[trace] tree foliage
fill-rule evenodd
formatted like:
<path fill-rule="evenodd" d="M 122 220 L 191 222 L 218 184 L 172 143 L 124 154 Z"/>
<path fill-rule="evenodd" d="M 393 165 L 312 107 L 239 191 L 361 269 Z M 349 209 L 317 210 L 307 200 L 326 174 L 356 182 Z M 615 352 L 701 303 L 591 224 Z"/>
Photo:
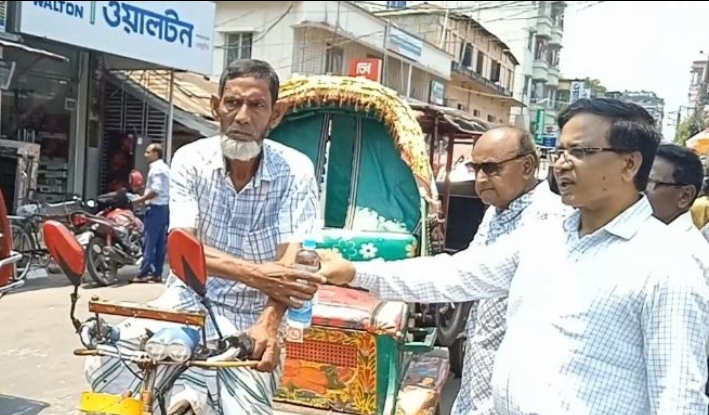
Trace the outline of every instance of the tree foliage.
<path fill-rule="evenodd" d="M 700 113 L 686 118 L 682 121 L 677 129 L 675 141 L 677 145 L 685 146 L 688 139 L 694 136 L 707 128 L 708 123 L 705 115 Z"/>

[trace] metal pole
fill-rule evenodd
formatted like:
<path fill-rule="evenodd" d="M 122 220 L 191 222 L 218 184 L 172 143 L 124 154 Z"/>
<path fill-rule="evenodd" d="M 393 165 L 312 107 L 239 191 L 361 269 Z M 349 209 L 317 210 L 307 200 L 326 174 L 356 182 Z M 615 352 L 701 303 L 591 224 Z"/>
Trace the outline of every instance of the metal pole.
<path fill-rule="evenodd" d="M 384 37 L 383 47 L 384 51 L 383 54 L 382 73 L 381 77 L 382 77 L 381 83 L 387 87 L 387 72 L 388 50 L 388 39 L 390 32 L 390 22 L 388 19 L 385 26 Z"/>
<path fill-rule="evenodd" d="M 408 76 L 407 83 L 406 96 L 407 98 L 411 98 L 412 84 L 412 69 L 413 65 L 409 63 L 408 68 Z"/>
<path fill-rule="evenodd" d="M 174 83 L 174 70 L 170 69 L 170 77 L 168 95 L 169 108 L 168 113 L 167 128 L 167 132 L 165 140 L 165 159 L 166 163 L 170 163 L 172 157 L 173 139 L 173 127 L 174 107 L 173 103 Z"/>

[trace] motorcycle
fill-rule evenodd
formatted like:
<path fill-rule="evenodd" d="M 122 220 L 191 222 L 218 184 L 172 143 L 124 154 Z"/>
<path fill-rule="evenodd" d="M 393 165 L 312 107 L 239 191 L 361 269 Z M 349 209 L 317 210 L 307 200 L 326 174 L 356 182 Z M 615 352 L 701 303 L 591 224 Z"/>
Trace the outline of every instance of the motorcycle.
<path fill-rule="evenodd" d="M 89 207 L 99 211 L 95 214 L 85 214 L 84 218 L 88 224 L 88 229 L 78 237 L 79 242 L 87 251 L 88 271 L 89 275 L 98 286 L 107 286 L 116 282 L 118 270 L 127 265 L 140 265 L 142 258 L 142 251 L 144 235 L 144 225 L 133 210 L 132 203 L 136 196 L 124 190 L 110 194 L 96 200 L 86 201 Z"/>
<path fill-rule="evenodd" d="M 253 353 L 254 340 L 245 333 L 239 333 L 224 317 L 216 318 L 206 294 L 207 275 L 203 246 L 195 237 L 181 230 L 172 231 L 167 242 L 171 268 L 184 283 L 197 294 L 206 312 L 190 312 L 170 310 L 124 302 L 117 303 L 94 298 L 89 303 L 89 311 L 95 315 L 82 323 L 75 316 L 78 291 L 86 265 L 86 253 L 68 229 L 56 221 L 49 221 L 43 225 L 50 253 L 74 287 L 71 298 L 70 319 L 84 347 L 73 352 L 77 356 L 106 356 L 116 358 L 136 369 L 135 375 L 143 380 L 140 392 L 135 398 L 129 390 L 119 395 L 91 392 L 83 392 L 79 408 L 83 413 L 96 415 L 109 413 L 119 415 L 194 415 L 199 413 L 189 395 L 177 394 L 171 397 L 171 402 L 165 402 L 165 396 L 171 396 L 172 384 L 188 369 L 194 367 L 205 369 L 232 368 L 239 367 L 254 368 L 259 362 L 245 360 Z M 107 323 L 100 315 L 109 315 L 144 319 L 162 323 L 163 327 L 154 331 L 148 330 L 141 337 L 137 349 L 122 346 L 123 337 L 120 326 Z M 208 341 L 205 328 L 208 317 L 217 329 L 217 340 Z M 157 376 L 165 372 L 166 366 L 170 369 L 169 375 Z"/>
<path fill-rule="evenodd" d="M 0 191 L 0 297 L 9 292 L 24 286 L 25 280 L 16 280 L 16 273 L 15 264 L 23 258 L 22 254 L 16 252 L 12 250 L 13 246 L 13 241 L 10 224 L 2 194 Z"/>

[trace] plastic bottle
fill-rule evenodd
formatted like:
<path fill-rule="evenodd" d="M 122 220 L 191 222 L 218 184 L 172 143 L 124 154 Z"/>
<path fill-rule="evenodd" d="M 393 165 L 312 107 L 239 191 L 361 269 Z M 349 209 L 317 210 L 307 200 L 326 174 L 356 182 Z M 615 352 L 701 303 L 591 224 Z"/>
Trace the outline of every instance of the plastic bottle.
<path fill-rule="evenodd" d="M 316 250 L 316 243 L 314 239 L 305 239 L 301 248 L 296 255 L 293 267 L 305 271 L 314 273 L 320 270 L 320 260 Z M 300 330 L 308 328 L 312 325 L 313 311 L 313 306 L 317 298 L 317 292 L 311 301 L 305 301 L 300 308 L 289 308 L 287 315 L 287 324 L 289 328 Z"/>

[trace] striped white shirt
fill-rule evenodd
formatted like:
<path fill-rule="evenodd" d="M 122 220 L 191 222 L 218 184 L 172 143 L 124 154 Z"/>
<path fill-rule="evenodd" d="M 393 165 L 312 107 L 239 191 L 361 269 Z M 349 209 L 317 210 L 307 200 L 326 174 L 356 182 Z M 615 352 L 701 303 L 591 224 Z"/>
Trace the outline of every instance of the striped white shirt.
<path fill-rule="evenodd" d="M 507 332 L 497 355 L 492 381 L 495 408 L 500 415 L 706 415 L 709 402 L 704 392 L 707 373 L 706 340 L 709 335 L 709 288 L 706 283 L 708 270 L 687 251 L 678 234 L 652 216 L 652 209 L 647 198 L 643 198 L 593 234 L 579 237 L 580 214 L 576 212 L 564 221 L 550 219 L 533 224 L 506 243 L 472 248 L 452 256 L 442 255 L 385 263 L 362 263 L 353 284 L 371 290 L 384 299 L 430 302 L 460 302 L 508 295 Z"/>

